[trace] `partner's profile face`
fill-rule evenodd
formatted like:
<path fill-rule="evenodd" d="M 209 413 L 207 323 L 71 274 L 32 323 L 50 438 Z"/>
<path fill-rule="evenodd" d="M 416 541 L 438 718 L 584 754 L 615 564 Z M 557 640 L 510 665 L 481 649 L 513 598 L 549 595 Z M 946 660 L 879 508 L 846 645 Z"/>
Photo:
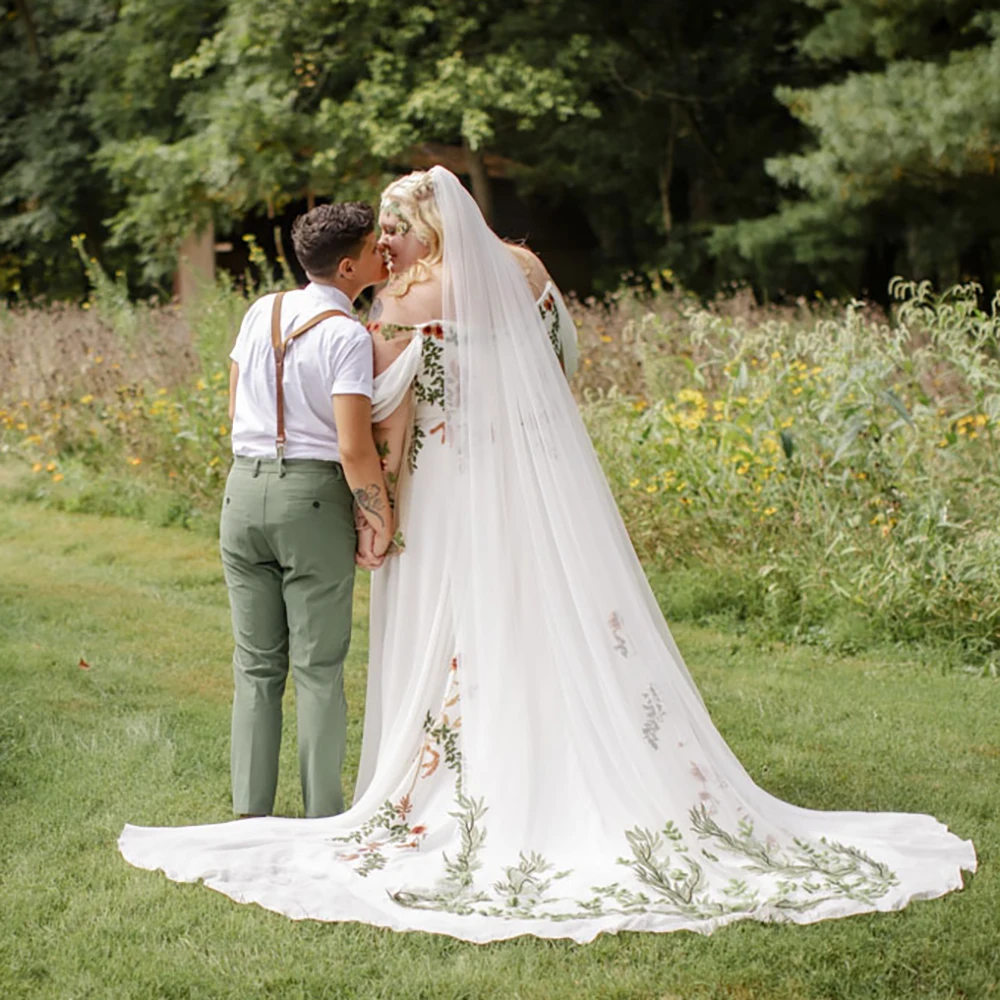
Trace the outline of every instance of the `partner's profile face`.
<path fill-rule="evenodd" d="M 390 272 L 399 274 L 405 271 L 428 252 L 427 246 L 420 241 L 407 220 L 394 212 L 382 211 L 379 217 L 379 226 L 381 233 L 378 242 L 378 247 L 385 257 Z"/>
<path fill-rule="evenodd" d="M 367 236 L 357 259 L 354 263 L 354 267 L 358 276 L 366 285 L 377 284 L 387 279 L 388 273 L 384 257 L 378 245 L 378 237 L 374 231 Z"/>

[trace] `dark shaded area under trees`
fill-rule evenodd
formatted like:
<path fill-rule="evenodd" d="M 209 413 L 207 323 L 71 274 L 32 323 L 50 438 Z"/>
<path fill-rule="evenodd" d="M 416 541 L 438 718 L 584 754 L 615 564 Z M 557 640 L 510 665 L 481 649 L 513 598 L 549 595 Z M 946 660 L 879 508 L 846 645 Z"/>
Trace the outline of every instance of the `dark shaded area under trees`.
<path fill-rule="evenodd" d="M 80 233 L 109 269 L 122 269 L 136 293 L 169 288 L 178 245 L 193 227 L 212 220 L 220 237 L 235 238 L 256 219 L 279 221 L 289 210 L 321 199 L 370 197 L 426 143 L 445 144 L 460 153 L 481 203 L 489 202 L 486 164 L 503 162 L 504 182 L 549 219 L 576 219 L 570 241 L 592 233 L 591 266 L 598 290 L 669 267 L 682 284 L 708 295 L 732 280 L 749 281 L 762 297 L 814 292 L 881 296 L 896 272 L 944 283 L 977 277 L 991 293 L 1000 263 L 1000 85 L 1000 3 L 959 0 L 784 0 L 609 4 L 583 0 L 435 0 L 409 5 L 367 0 L 7 0 L 0 31 L 0 292 L 8 297 L 71 298 L 83 294 L 85 280 L 69 238 Z"/>

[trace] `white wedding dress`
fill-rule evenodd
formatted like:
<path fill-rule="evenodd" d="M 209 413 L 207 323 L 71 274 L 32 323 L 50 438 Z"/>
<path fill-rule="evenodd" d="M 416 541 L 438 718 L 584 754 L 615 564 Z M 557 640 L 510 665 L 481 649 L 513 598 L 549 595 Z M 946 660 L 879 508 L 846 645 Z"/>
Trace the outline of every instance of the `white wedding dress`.
<path fill-rule="evenodd" d="M 711 722 L 641 571 L 551 348 L 573 353 L 563 305 L 551 288 L 553 308 L 538 310 L 518 269 L 451 173 L 434 167 L 434 190 L 444 223 L 445 320 L 415 328 L 412 342 L 378 381 L 375 410 L 383 416 L 414 393 L 414 424 L 398 499 L 405 550 L 373 575 L 369 673 L 362 760 L 353 806 L 330 819 L 257 819 L 180 829 L 125 827 L 119 846 L 127 861 L 299 919 L 359 921 L 400 930 L 423 930 L 481 943 L 526 934 L 588 942 L 601 932 L 694 930 L 707 933 L 738 918 L 805 923 L 905 905 L 962 887 L 962 870 L 976 870 L 975 848 L 928 815 L 812 811 L 781 802 L 754 784 Z"/>

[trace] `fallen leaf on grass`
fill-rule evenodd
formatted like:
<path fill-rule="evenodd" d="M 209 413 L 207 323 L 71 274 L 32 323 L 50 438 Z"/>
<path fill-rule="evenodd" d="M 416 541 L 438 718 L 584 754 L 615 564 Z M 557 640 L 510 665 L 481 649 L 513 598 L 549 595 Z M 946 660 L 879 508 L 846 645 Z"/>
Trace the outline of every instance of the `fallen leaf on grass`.
<path fill-rule="evenodd" d="M 85 659 L 81 657 L 78 664 L 81 669 L 88 670 L 90 669 L 90 665 Z"/>

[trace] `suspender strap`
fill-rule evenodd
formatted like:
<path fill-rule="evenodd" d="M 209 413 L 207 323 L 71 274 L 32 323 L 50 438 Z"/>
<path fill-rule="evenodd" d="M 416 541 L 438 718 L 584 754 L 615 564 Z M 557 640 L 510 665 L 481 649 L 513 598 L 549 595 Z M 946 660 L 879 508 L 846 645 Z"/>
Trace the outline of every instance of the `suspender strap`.
<path fill-rule="evenodd" d="M 315 316 L 297 328 L 286 338 L 282 339 L 281 328 L 281 305 L 285 292 L 280 292 L 275 297 L 272 310 L 271 327 L 271 338 L 275 364 L 276 390 L 276 450 L 278 459 L 283 459 L 286 440 L 284 416 L 284 399 L 283 384 L 285 355 L 288 345 L 295 339 L 308 331 L 324 320 L 337 316 L 348 316 L 341 310 L 327 310 Z"/>

